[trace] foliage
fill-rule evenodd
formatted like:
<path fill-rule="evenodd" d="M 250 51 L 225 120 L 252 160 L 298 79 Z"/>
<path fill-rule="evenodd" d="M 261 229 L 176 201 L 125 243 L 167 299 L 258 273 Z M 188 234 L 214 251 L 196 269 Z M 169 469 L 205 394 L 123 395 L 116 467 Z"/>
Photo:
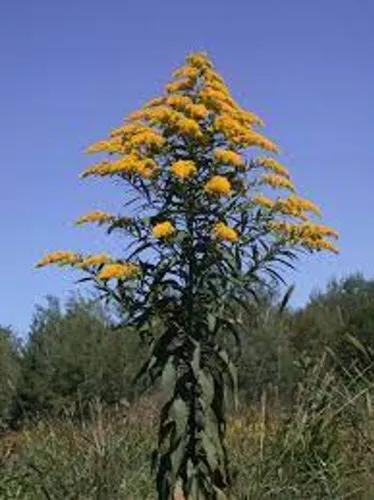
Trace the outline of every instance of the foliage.
<path fill-rule="evenodd" d="M 290 334 L 290 322 L 293 316 L 289 310 L 280 311 L 279 301 L 277 297 L 263 296 L 256 303 L 249 305 L 246 312 L 243 316 L 243 326 L 242 353 L 238 365 L 238 387 L 243 400 L 249 404 L 260 400 L 264 391 L 276 394 L 285 404 L 292 395 L 299 376 L 299 371 L 295 363 L 298 358 L 298 354 L 292 343 L 292 338 Z"/>
<path fill-rule="evenodd" d="M 256 500 L 271 498 L 286 500 L 340 499 L 349 498 L 353 500 L 371 499 L 373 489 L 373 461 L 374 431 L 372 409 L 367 403 L 373 399 L 372 387 L 358 393 L 346 379 L 341 379 L 327 369 L 326 360 L 323 356 L 319 363 L 308 368 L 292 405 L 281 409 L 278 402 L 264 393 L 260 406 L 243 407 L 229 418 L 227 436 L 233 474 L 233 482 L 230 492 L 233 498 Z M 147 463 L 143 460 L 154 444 L 153 428 L 157 419 L 157 410 L 150 400 L 142 400 L 126 413 L 105 412 L 100 405 L 93 405 L 90 420 L 80 423 L 69 420 L 47 420 L 15 434 L 10 434 L 0 440 L 0 497 L 8 500 L 71 499 L 155 499 Z"/>
<path fill-rule="evenodd" d="M 293 333 L 291 341 L 301 355 L 311 358 L 318 357 L 323 349 L 328 349 L 332 355 L 331 360 L 337 370 L 343 373 L 347 371 L 351 373 L 353 369 L 360 373 L 364 372 L 371 380 L 373 375 L 374 347 L 374 281 L 366 280 L 359 273 L 340 280 L 331 280 L 326 292 L 315 294 L 305 308 L 301 310 L 294 316 L 291 328 Z"/>
<path fill-rule="evenodd" d="M 0 431 L 6 425 L 9 420 L 16 392 L 19 375 L 19 343 L 10 329 L 0 327 Z"/>
<path fill-rule="evenodd" d="M 39 306 L 33 320 L 29 337 L 24 349 L 21 361 L 21 377 L 18 385 L 16 410 L 13 415 L 14 419 L 39 417 L 44 414 L 56 415 L 68 411 L 74 413 L 86 413 L 88 404 L 96 400 L 108 405 L 120 402 L 122 398 L 133 398 L 131 379 L 141 356 L 138 347 L 138 340 L 131 331 L 113 330 L 108 320 L 94 302 L 77 299 L 69 300 L 65 312 L 56 299 L 50 298 L 46 307 Z"/>

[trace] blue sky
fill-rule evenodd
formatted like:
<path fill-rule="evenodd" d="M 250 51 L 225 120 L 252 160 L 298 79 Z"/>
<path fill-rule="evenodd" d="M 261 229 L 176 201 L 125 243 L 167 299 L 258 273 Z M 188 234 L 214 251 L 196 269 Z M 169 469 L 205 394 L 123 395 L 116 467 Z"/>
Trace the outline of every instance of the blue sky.
<path fill-rule="evenodd" d="M 93 208 L 116 209 L 121 193 L 108 182 L 80 181 L 77 174 L 93 160 L 82 154 L 86 145 L 105 136 L 110 128 L 120 123 L 125 114 L 141 105 L 144 100 L 158 94 L 173 70 L 190 50 L 207 50 L 241 103 L 265 118 L 267 135 L 275 139 L 282 149 L 282 160 L 290 169 L 300 192 L 322 205 L 325 220 L 341 232 L 341 256 L 323 255 L 304 258 L 289 279 L 297 284 L 294 305 L 304 304 L 311 290 L 324 286 L 329 278 L 360 270 L 368 277 L 373 277 L 374 225 L 372 221 L 374 166 L 373 130 L 374 112 L 374 3 L 370 0 L 304 0 L 170 1 L 82 0 L 15 2 L 0 1 L 0 104 L 0 141 L 1 159 L 0 182 L 0 234 L 2 240 L 0 266 L 0 324 L 13 325 L 20 334 L 26 333 L 35 303 L 42 303 L 49 293 L 65 298 L 74 287 L 74 275 L 56 270 L 35 270 L 32 265 L 44 252 L 55 249 L 96 250 L 109 247 L 107 239 L 96 230 L 75 228 L 72 220 Z"/>

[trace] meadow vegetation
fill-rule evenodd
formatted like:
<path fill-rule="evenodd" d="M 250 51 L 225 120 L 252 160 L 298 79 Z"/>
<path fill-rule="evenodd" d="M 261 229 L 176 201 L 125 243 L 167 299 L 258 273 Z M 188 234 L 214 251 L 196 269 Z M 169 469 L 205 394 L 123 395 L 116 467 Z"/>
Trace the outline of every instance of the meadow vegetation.
<path fill-rule="evenodd" d="M 315 293 L 302 309 L 294 311 L 288 307 L 280 307 L 277 293 L 259 293 L 258 301 L 249 300 L 243 326 L 243 352 L 238 366 L 240 403 L 239 409 L 230 413 L 227 437 L 232 483 L 231 498 L 254 499 L 371 499 L 373 489 L 374 443 L 373 397 L 374 315 L 374 282 L 356 274 L 340 281 L 332 281 L 325 292 Z M 0 329 L 0 499 L 155 499 L 149 457 L 156 444 L 158 415 L 164 396 L 158 386 L 146 392 L 131 383 L 146 353 L 139 346 L 136 331 L 113 328 L 111 320 L 95 302 L 76 297 L 62 306 L 57 299 L 49 299 L 47 305 L 36 309 L 27 340 L 22 343 L 8 327 Z"/>

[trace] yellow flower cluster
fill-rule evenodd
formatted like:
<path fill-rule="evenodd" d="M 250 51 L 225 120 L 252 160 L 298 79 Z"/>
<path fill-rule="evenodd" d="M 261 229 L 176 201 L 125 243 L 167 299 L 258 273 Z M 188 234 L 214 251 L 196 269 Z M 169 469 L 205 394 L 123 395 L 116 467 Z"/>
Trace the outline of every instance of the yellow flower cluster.
<path fill-rule="evenodd" d="M 139 120 L 147 120 L 150 124 L 158 126 L 163 126 L 170 130 L 197 138 L 202 138 L 202 133 L 199 124 L 194 118 L 190 118 L 183 113 L 163 104 L 163 105 L 147 107 L 131 114 L 129 118 Z M 197 105 L 191 104 L 189 107 L 189 113 L 191 117 L 195 113 L 195 116 L 197 111 L 201 113 L 202 109 Z M 180 98 L 184 96 L 176 96 Z"/>
<path fill-rule="evenodd" d="M 183 180 L 192 176 L 196 173 L 197 170 L 196 165 L 193 161 L 189 160 L 180 160 L 176 162 L 171 166 L 171 172 L 176 176 Z"/>
<path fill-rule="evenodd" d="M 142 147 L 159 150 L 165 143 L 165 138 L 154 130 L 150 129 L 151 130 L 144 131 L 134 135 L 131 139 L 131 144 L 134 148 L 139 149 L 137 148 Z"/>
<path fill-rule="evenodd" d="M 149 158 L 144 158 L 138 162 L 135 169 L 135 173 L 146 179 L 148 179 L 155 176 L 158 172 L 159 168 L 157 164 L 153 159 Z"/>
<path fill-rule="evenodd" d="M 123 142 L 132 138 L 137 135 L 141 134 L 154 133 L 154 129 L 140 122 L 134 121 L 125 121 L 124 125 L 111 130 L 110 135 L 111 138 L 115 138 Z"/>
<path fill-rule="evenodd" d="M 242 124 L 236 119 L 228 114 L 224 114 L 216 117 L 214 124 L 217 131 L 221 133 L 228 140 L 241 147 L 258 147 L 270 151 L 277 152 L 278 148 L 275 143 L 274 143 L 259 133 Z"/>
<path fill-rule="evenodd" d="M 196 68 L 187 64 L 186 64 L 174 71 L 173 76 L 175 78 L 179 78 L 196 79 L 200 73 L 199 69 Z"/>
<path fill-rule="evenodd" d="M 195 85 L 197 79 L 193 78 L 188 78 L 184 77 L 184 78 L 168 83 L 165 87 L 166 92 L 170 94 L 181 91 L 188 90 L 192 90 Z"/>
<path fill-rule="evenodd" d="M 178 132 L 184 135 L 194 137 L 198 139 L 202 137 L 203 135 L 197 122 L 191 118 L 185 118 L 178 120 L 178 121 L 175 125 Z"/>
<path fill-rule="evenodd" d="M 263 121 L 258 116 L 251 112 L 245 110 L 237 104 L 231 95 L 229 90 L 221 76 L 213 69 L 207 68 L 203 71 L 204 83 L 199 93 L 199 97 L 208 108 L 218 113 L 230 115 L 233 118 L 240 124 L 250 127 L 253 125 L 263 125 Z"/>
<path fill-rule="evenodd" d="M 337 231 L 330 227 L 326 225 L 322 224 L 318 224 L 311 222 L 307 222 L 301 225 L 305 234 L 308 234 L 309 236 L 313 236 L 313 234 L 317 234 L 318 236 L 327 237 L 331 237 L 335 239 L 339 239 L 339 234 Z"/>
<path fill-rule="evenodd" d="M 119 174 L 137 174 L 145 178 L 149 178 L 156 174 L 159 168 L 156 162 L 150 158 L 143 158 L 135 154 L 129 154 L 131 155 L 124 156 L 112 162 L 106 161 L 96 164 L 86 169 L 81 175 L 81 177 L 94 176 L 103 176 Z"/>
<path fill-rule="evenodd" d="M 290 176 L 288 170 L 281 164 L 276 160 L 274 158 L 268 157 L 259 157 L 261 158 L 257 158 L 256 163 L 260 166 L 268 169 L 271 170 L 277 174 L 281 175 L 285 177 L 289 177 Z"/>
<path fill-rule="evenodd" d="M 292 195 L 284 199 L 278 199 L 276 204 L 276 208 L 279 212 L 296 217 L 307 219 L 305 212 L 313 213 L 318 216 L 320 216 L 321 212 L 319 208 L 312 201 L 293 195 Z"/>
<path fill-rule="evenodd" d="M 274 208 L 275 204 L 274 200 L 266 196 L 262 195 L 258 195 L 253 198 L 254 203 L 261 206 L 266 209 L 271 210 Z"/>
<path fill-rule="evenodd" d="M 200 94 L 200 98 L 207 108 L 222 115 L 227 115 L 234 119 L 240 126 L 245 126 L 250 127 L 254 125 L 263 125 L 263 121 L 255 114 L 246 110 L 242 109 L 233 101 L 231 97 L 228 99 L 223 92 L 209 86 L 203 89 Z"/>
<path fill-rule="evenodd" d="M 210 84 L 205 86 L 201 91 L 199 96 L 206 105 L 218 111 L 223 111 L 231 109 L 235 110 L 236 104 L 232 97 L 230 95 L 228 90 L 225 86 L 221 85 L 214 85 Z"/>
<path fill-rule="evenodd" d="M 171 95 L 166 98 L 166 104 L 184 113 L 192 118 L 196 120 L 204 119 L 210 111 L 202 104 L 196 104 L 192 101 L 190 97 L 181 95 Z"/>
<path fill-rule="evenodd" d="M 176 229 L 172 222 L 168 221 L 164 221 L 158 223 L 154 225 L 152 229 L 152 233 L 154 237 L 160 239 L 164 239 L 168 238 L 174 234 L 176 230 Z"/>
<path fill-rule="evenodd" d="M 207 193 L 215 195 L 226 196 L 231 193 L 231 184 L 229 180 L 225 177 L 220 175 L 215 175 L 205 184 L 204 189 Z"/>
<path fill-rule="evenodd" d="M 97 277 L 101 280 L 106 281 L 114 278 L 121 279 L 129 279 L 133 278 L 138 274 L 140 269 L 137 264 L 126 262 L 128 263 L 112 263 L 106 264 L 98 274 Z"/>
<path fill-rule="evenodd" d="M 188 55 L 186 60 L 188 64 L 189 64 L 193 67 L 199 69 L 212 68 L 212 63 L 206 53 L 200 52 L 195 52 L 197 53 L 192 53 Z"/>
<path fill-rule="evenodd" d="M 97 142 L 87 148 L 86 153 L 96 153 L 103 152 L 111 154 L 127 154 L 133 151 L 147 150 L 158 151 L 165 144 L 165 138 L 156 130 L 137 122 L 133 123 L 127 123 L 123 126 L 113 130 L 109 139 Z"/>
<path fill-rule="evenodd" d="M 93 255 L 86 257 L 80 261 L 79 266 L 80 267 L 84 269 L 88 268 L 92 266 L 96 266 L 100 265 L 107 264 L 113 260 L 106 254 L 96 254 L 98 255 Z"/>
<path fill-rule="evenodd" d="M 219 222 L 214 225 L 213 230 L 213 236 L 222 241 L 225 241 L 234 242 L 238 240 L 238 234 L 236 230 L 222 222 Z"/>
<path fill-rule="evenodd" d="M 314 250 L 323 250 L 323 249 L 338 253 L 337 248 L 329 241 L 324 238 L 328 237 L 336 239 L 338 238 L 338 233 L 330 227 L 320 224 L 316 224 L 309 221 L 299 224 L 290 223 L 278 221 L 273 221 L 269 223 L 269 229 L 282 235 L 290 241 L 290 242 L 300 244 Z"/>
<path fill-rule="evenodd" d="M 262 176 L 261 177 L 261 182 L 270 186 L 274 188 L 280 188 L 287 189 L 293 191 L 295 191 L 295 187 L 291 180 L 286 177 L 282 175 L 274 174 L 266 174 Z"/>
<path fill-rule="evenodd" d="M 272 151 L 277 151 L 276 145 L 251 128 L 252 125 L 263 125 L 262 120 L 254 114 L 241 108 L 235 101 L 221 76 L 213 69 L 213 65 L 205 54 L 197 53 L 187 57 L 186 64 L 177 70 L 173 75 L 177 80 L 170 83 L 167 87 L 168 96 L 165 102 L 193 118 L 198 120 L 207 116 L 209 111 L 216 113 L 215 129 L 224 135 L 226 139 L 242 147 L 256 146 Z M 191 94 L 198 102 L 190 106 Z M 198 81 L 199 85 L 195 86 Z"/>
<path fill-rule="evenodd" d="M 49 265 L 55 264 L 60 265 L 73 265 L 77 264 L 80 260 L 80 256 L 74 252 L 68 251 L 55 251 L 48 254 L 41 259 L 36 265 L 36 267 L 43 267 Z"/>
<path fill-rule="evenodd" d="M 86 153 L 91 154 L 101 153 L 103 152 L 111 154 L 118 154 L 124 152 L 122 139 L 119 137 L 114 137 L 107 140 L 101 140 L 91 145 L 86 149 Z"/>
<path fill-rule="evenodd" d="M 106 212 L 100 210 L 96 210 L 96 211 L 91 212 L 84 215 L 79 218 L 76 222 L 77 225 L 88 223 L 95 223 L 95 222 L 100 224 L 107 223 L 113 221 L 114 217 L 113 215 Z"/>
<path fill-rule="evenodd" d="M 175 122 L 180 116 L 177 112 L 173 110 L 168 106 L 165 105 L 165 97 L 160 98 L 161 103 L 157 105 L 152 105 L 154 104 L 144 106 L 143 108 L 133 112 L 128 116 L 128 120 L 144 120 L 148 122 L 152 125 L 166 124 L 171 122 Z M 117 130 L 121 131 L 121 127 Z"/>
<path fill-rule="evenodd" d="M 237 167 L 243 167 L 245 163 L 243 157 L 238 153 L 234 151 L 219 148 L 214 150 L 214 158 L 219 162 Z"/>

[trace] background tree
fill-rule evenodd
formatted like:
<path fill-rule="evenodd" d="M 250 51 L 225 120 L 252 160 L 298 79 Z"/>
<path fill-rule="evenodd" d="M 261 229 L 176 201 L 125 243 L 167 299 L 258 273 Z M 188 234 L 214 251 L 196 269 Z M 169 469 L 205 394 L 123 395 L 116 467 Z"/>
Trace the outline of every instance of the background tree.
<path fill-rule="evenodd" d="M 236 392 L 235 360 L 240 352 L 240 308 L 246 308 L 248 295 L 254 294 L 259 282 L 282 279 L 277 268 L 291 264 L 298 249 L 337 251 L 329 239 L 338 236 L 329 227 L 309 221 L 308 214 L 319 214 L 319 209 L 311 202 L 297 196 L 288 170 L 271 156 L 249 156 L 250 150 L 277 153 L 278 147 L 256 130 L 263 122 L 255 114 L 241 108 L 232 97 L 224 81 L 204 54 L 192 54 L 175 73 L 164 94 L 148 102 L 144 108 L 131 114 L 119 128 L 112 130 L 109 138 L 90 147 L 89 152 L 107 153 L 110 157 L 84 170 L 83 176 L 112 177 L 124 181 L 127 213 L 113 214 L 97 210 L 80 217 L 78 224 L 94 222 L 107 226 L 108 232 L 127 236 L 128 246 L 116 257 L 105 254 L 84 256 L 70 251 L 57 251 L 40 260 L 39 267 L 49 264 L 68 265 L 83 270 L 108 301 L 116 301 L 122 308 L 124 325 L 137 328 L 151 348 L 150 356 L 140 373 L 153 383 L 161 377 L 168 397 L 161 411 L 158 448 L 154 457 L 159 498 L 172 498 L 179 483 L 186 498 L 215 498 L 223 494 L 230 482 L 225 444 L 227 394 Z M 293 193 L 274 199 L 265 194 L 273 188 Z M 160 335 L 155 335 L 155 320 L 161 323 Z M 219 340 L 231 336 L 233 342 Z"/>
<path fill-rule="evenodd" d="M 34 316 L 28 341 L 25 346 L 21 360 L 21 376 L 18 389 L 16 405 L 13 416 L 17 421 L 21 418 L 34 418 L 45 414 L 56 415 L 68 412 L 86 414 L 91 402 L 96 401 L 109 405 L 120 402 L 122 398 L 132 399 L 131 380 L 141 359 L 141 353 L 138 348 L 138 338 L 130 331 L 113 330 L 110 326 L 108 319 L 94 302 L 77 298 L 71 299 L 64 309 L 56 298 L 50 298 L 46 307 L 39 306 Z"/>
<path fill-rule="evenodd" d="M 0 327 L 0 430 L 7 425 L 10 418 L 13 403 L 16 392 L 19 375 L 19 367 L 20 345 L 10 328 Z"/>
<path fill-rule="evenodd" d="M 330 354 L 330 361 L 341 374 L 347 373 L 351 379 L 353 372 L 362 373 L 371 379 L 374 372 L 374 281 L 365 279 L 361 274 L 354 274 L 340 280 L 332 280 L 329 284 L 326 291 L 314 294 L 307 306 L 294 315 L 291 325 L 290 340 L 298 351 L 300 356 L 307 354 L 309 358 L 319 357 L 321 352 L 328 350 Z"/>

